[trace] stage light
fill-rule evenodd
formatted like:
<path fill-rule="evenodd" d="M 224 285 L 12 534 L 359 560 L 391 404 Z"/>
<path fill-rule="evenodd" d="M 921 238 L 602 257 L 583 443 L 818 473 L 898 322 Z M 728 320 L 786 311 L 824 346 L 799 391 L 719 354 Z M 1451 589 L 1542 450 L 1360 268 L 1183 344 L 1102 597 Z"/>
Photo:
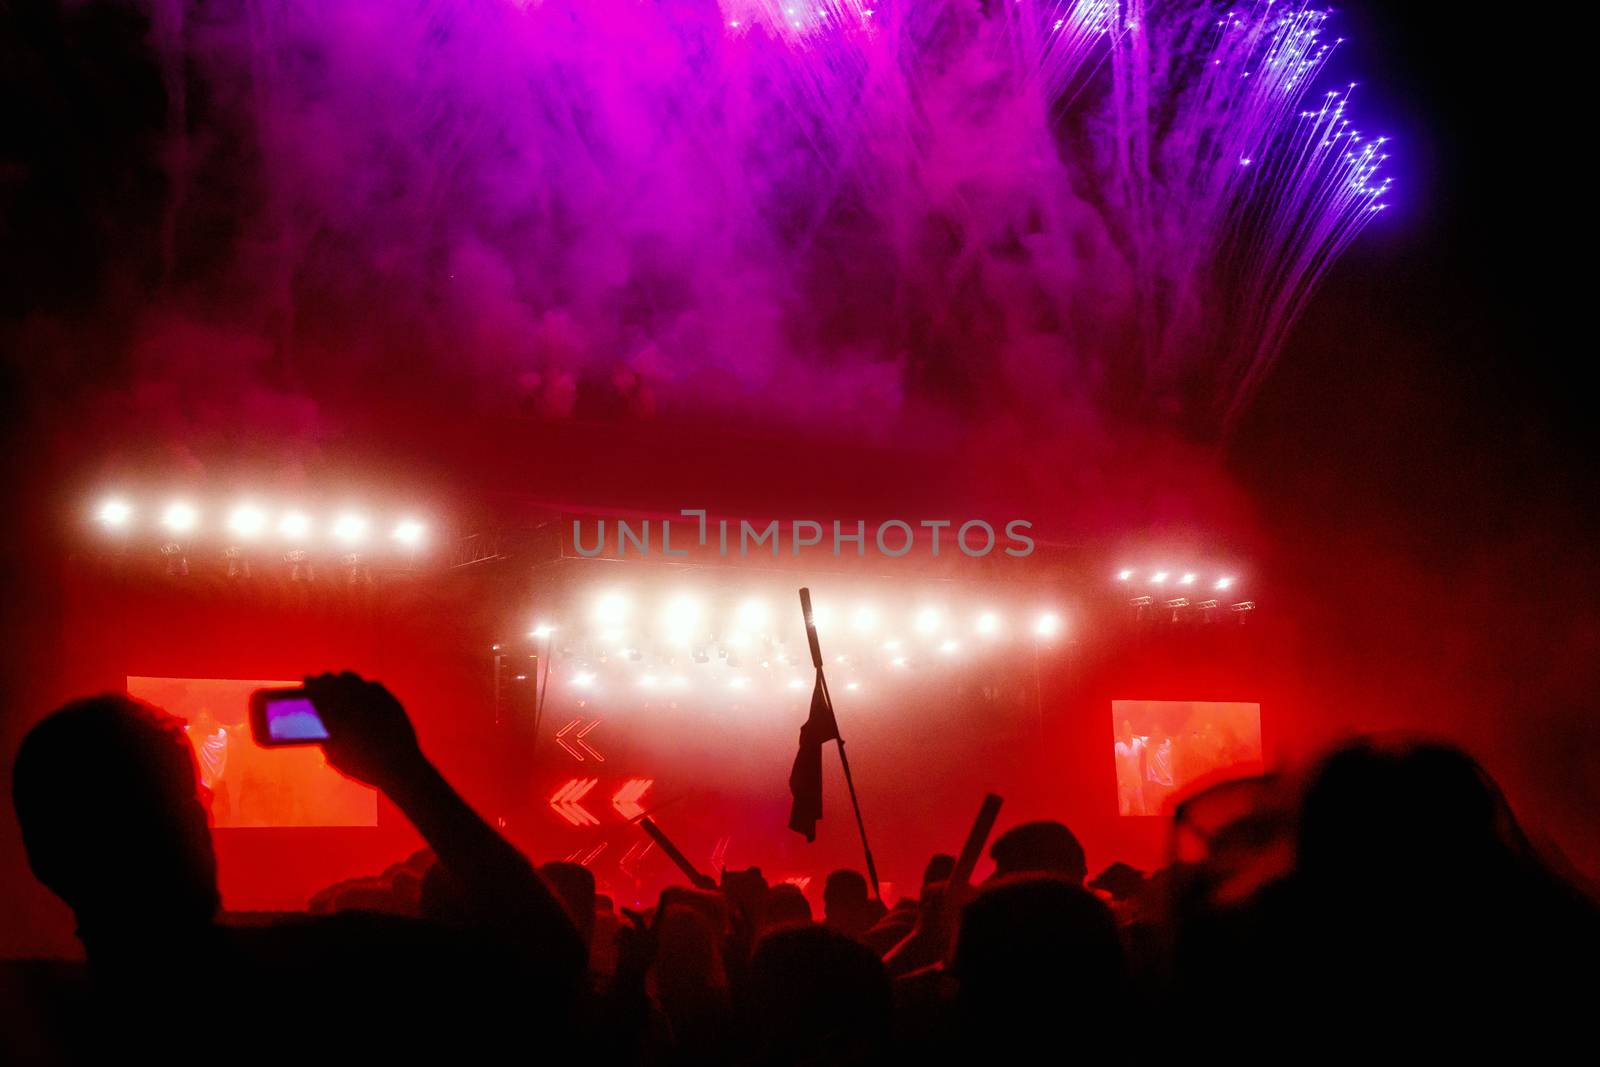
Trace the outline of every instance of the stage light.
<path fill-rule="evenodd" d="M 111 498 L 102 503 L 96 513 L 96 519 L 103 525 L 109 528 L 123 528 L 130 522 L 132 514 L 132 508 L 127 502 L 119 498 Z"/>
<path fill-rule="evenodd" d="M 978 616 L 976 622 L 976 629 L 979 634 L 990 637 L 994 637 L 998 634 L 1000 626 L 1000 620 L 998 615 L 991 611 L 985 611 Z"/>
<path fill-rule="evenodd" d="M 578 672 L 572 676 L 572 683 L 575 687 L 584 688 L 588 688 L 592 686 L 596 678 L 595 674 L 591 672 Z"/>
<path fill-rule="evenodd" d="M 193 506 L 185 502 L 178 501 L 168 505 L 163 514 L 162 523 L 168 530 L 174 533 L 184 533 L 192 531 L 198 523 L 198 512 Z"/>
<path fill-rule="evenodd" d="M 392 538 L 409 548 L 415 548 L 420 546 L 425 536 L 425 528 L 420 521 L 410 518 L 399 521 L 393 530 Z"/>
<path fill-rule="evenodd" d="M 302 512 L 292 511 L 285 514 L 280 520 L 278 527 L 278 533 L 285 538 L 294 541 L 303 541 L 309 534 L 311 525 L 309 517 Z"/>
<path fill-rule="evenodd" d="M 535 639 L 544 639 L 550 637 L 557 628 L 553 625 L 545 622 L 537 623 L 528 636 Z"/>
<path fill-rule="evenodd" d="M 730 680 L 729 684 L 730 688 L 737 689 L 745 689 L 748 685 L 748 679 L 740 677 Z"/>
<path fill-rule="evenodd" d="M 795 690 L 803 689 L 805 683 L 800 679 L 792 679 L 788 684 L 788 688 Z"/>
<path fill-rule="evenodd" d="M 224 550 L 224 557 L 227 562 L 227 577 L 231 579 L 248 578 L 252 575 L 250 561 L 239 546 L 230 546 Z"/>
<path fill-rule="evenodd" d="M 846 684 L 846 689 L 850 691 L 857 691 L 861 688 L 859 682 L 852 681 Z"/>
<path fill-rule="evenodd" d="M 1117 577 L 1119 581 L 1129 581 L 1133 577 L 1134 571 L 1131 569 L 1124 569 L 1119 571 Z"/>
<path fill-rule="evenodd" d="M 915 621 L 916 630 L 927 635 L 933 633 L 939 629 L 942 619 L 938 610 L 931 607 L 922 609 L 918 614 Z"/>
<path fill-rule="evenodd" d="M 662 621 L 668 641 L 679 646 L 687 646 L 698 633 L 701 617 L 701 609 L 699 603 L 687 596 L 679 596 L 668 602 L 662 613 Z"/>
<path fill-rule="evenodd" d="M 771 609 L 765 602 L 758 599 L 750 599 L 743 602 L 739 607 L 736 618 L 741 629 L 747 631 L 758 631 L 768 623 L 771 617 Z"/>
<path fill-rule="evenodd" d="M 1036 635 L 1043 638 L 1055 637 L 1060 631 L 1061 623 L 1060 617 L 1052 613 L 1044 613 L 1037 619 L 1034 629 Z"/>
<path fill-rule="evenodd" d="M 1196 574 L 1192 573 L 1185 573 L 1179 580 L 1179 584 L 1189 585 L 1194 583 L 1196 579 Z"/>
<path fill-rule="evenodd" d="M 675 688 L 685 688 L 688 684 L 688 679 L 684 676 L 680 675 L 676 675 L 669 679 L 669 685 Z"/>
<path fill-rule="evenodd" d="M 1150 580 L 1152 584 L 1159 584 L 1164 583 L 1168 576 L 1168 572 L 1164 570 L 1156 572 L 1151 576 Z"/>
<path fill-rule="evenodd" d="M 1231 577 L 1221 577 L 1215 584 L 1215 588 L 1219 590 L 1224 590 L 1230 587 L 1235 580 Z"/>
<path fill-rule="evenodd" d="M 861 605 L 855 612 L 852 618 L 852 628 L 859 633 L 869 633 L 876 629 L 878 618 L 877 613 L 871 606 Z"/>
<path fill-rule="evenodd" d="M 253 539 L 262 532 L 266 524 L 266 514 L 254 505 L 244 504 L 235 508 L 229 516 L 228 527 L 233 534 L 243 539 Z"/>
<path fill-rule="evenodd" d="M 830 607 L 822 602 L 814 600 L 812 610 L 812 622 L 819 628 L 825 627 L 831 623 L 834 618 Z"/>
<path fill-rule="evenodd" d="M 354 513 L 346 513 L 339 516 L 333 524 L 332 531 L 334 537 L 348 544 L 356 544 L 364 540 L 368 527 L 368 521 L 361 515 Z"/>
<path fill-rule="evenodd" d="M 639 685 L 643 688 L 654 688 L 658 683 L 658 679 L 653 675 L 644 675 L 639 680 Z"/>
<path fill-rule="evenodd" d="M 614 627 L 619 626 L 624 622 L 628 614 L 629 606 L 625 597 L 618 593 L 609 593 L 602 596 L 597 600 L 594 611 L 595 619 L 604 626 Z"/>
<path fill-rule="evenodd" d="M 960 648 L 959 643 L 954 640 L 946 640 L 940 646 L 940 651 L 948 655 L 956 653 Z"/>
<path fill-rule="evenodd" d="M 891 661 L 891 665 L 897 668 L 903 668 L 907 666 L 907 659 L 902 656 L 896 656 Z"/>

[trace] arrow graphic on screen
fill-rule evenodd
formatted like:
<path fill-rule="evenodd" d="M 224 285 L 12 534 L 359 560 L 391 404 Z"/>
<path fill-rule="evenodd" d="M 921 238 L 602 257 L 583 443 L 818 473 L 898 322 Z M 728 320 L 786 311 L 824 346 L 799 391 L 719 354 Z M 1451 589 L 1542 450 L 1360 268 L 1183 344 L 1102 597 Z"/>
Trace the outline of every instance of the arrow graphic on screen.
<path fill-rule="evenodd" d="M 625 819 L 631 820 L 644 813 L 644 808 L 639 802 L 643 795 L 653 784 L 653 779 L 641 779 L 627 780 L 613 797 L 612 803 L 615 810 Z"/>
<path fill-rule="evenodd" d="M 598 762 L 604 762 L 604 757 L 585 740 L 586 736 L 600 724 L 601 720 L 597 719 L 580 729 L 578 728 L 583 721 L 580 717 L 569 722 L 556 733 L 555 740 L 566 752 L 579 762 L 584 762 L 586 757 Z"/>
<path fill-rule="evenodd" d="M 582 806 L 580 802 L 598 783 L 598 779 L 573 779 L 558 789 L 550 799 L 549 804 L 560 816 L 574 826 L 599 825 L 599 820 Z"/>

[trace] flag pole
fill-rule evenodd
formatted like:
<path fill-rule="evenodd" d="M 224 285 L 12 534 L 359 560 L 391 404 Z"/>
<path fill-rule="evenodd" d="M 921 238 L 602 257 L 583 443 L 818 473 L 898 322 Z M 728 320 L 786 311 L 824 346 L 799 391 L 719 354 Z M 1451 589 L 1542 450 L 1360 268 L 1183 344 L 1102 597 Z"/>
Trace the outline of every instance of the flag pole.
<path fill-rule="evenodd" d="M 808 588 L 801 588 L 799 592 L 812 659 L 825 700 L 835 722 L 835 738 L 847 787 L 863 849 L 868 879 L 874 898 L 881 902 L 881 890 L 873 856 L 868 839 L 841 732 L 837 731 L 837 719 L 831 700 L 831 694 L 827 686 Z"/>

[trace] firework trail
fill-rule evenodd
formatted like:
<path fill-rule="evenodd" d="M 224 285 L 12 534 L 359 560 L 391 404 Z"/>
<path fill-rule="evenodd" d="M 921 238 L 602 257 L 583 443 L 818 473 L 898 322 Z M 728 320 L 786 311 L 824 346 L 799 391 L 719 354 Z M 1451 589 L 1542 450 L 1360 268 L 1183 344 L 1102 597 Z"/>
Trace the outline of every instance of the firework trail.
<path fill-rule="evenodd" d="M 1139 324 L 1151 382 L 1180 382 L 1202 360 L 1229 417 L 1236 414 L 1276 355 L 1320 277 L 1383 203 L 1390 182 L 1376 175 L 1386 157 L 1383 138 L 1364 139 L 1344 115 L 1354 84 L 1328 92 L 1308 108 L 1305 103 L 1337 42 L 1325 39 L 1328 13 L 1301 3 L 1260 0 L 1214 18 L 1205 12 L 1148 31 L 1133 0 L 1127 32 L 1117 45 L 1118 184 L 1145 302 Z"/>
<path fill-rule="evenodd" d="M 536 413 L 566 417 L 606 393 L 637 411 L 784 408 L 861 424 L 914 408 L 987 406 L 1046 421 L 1064 408 L 1166 413 L 1175 401 L 1192 425 L 1214 430 L 1250 396 L 1327 268 L 1383 204 L 1383 141 L 1362 137 L 1347 118 L 1351 88 L 1323 86 L 1328 14 L 1292 0 L 1252 0 L 1231 9 L 1174 0 L 400 0 L 393 3 L 152 0 L 156 58 L 173 104 L 161 157 L 172 190 L 161 222 L 163 274 L 151 317 L 198 314 L 265 340 L 287 381 L 316 376 L 334 349 L 365 373 L 398 359 L 433 360 Z"/>

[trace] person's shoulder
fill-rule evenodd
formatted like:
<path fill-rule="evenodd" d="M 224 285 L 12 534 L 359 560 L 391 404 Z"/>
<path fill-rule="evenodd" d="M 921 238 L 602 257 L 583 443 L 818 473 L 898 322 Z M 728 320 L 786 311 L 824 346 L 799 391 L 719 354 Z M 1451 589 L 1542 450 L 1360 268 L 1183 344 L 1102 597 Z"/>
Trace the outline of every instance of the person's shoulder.
<path fill-rule="evenodd" d="M 423 919 L 359 910 L 345 910 L 323 915 L 292 913 L 276 914 L 265 920 L 227 926 L 229 940 L 236 950 L 267 963 L 277 962 L 290 965 L 309 963 L 337 964 L 357 959 L 370 968 L 388 960 L 403 964 L 422 955 L 469 954 L 480 948 L 476 941 Z"/>

